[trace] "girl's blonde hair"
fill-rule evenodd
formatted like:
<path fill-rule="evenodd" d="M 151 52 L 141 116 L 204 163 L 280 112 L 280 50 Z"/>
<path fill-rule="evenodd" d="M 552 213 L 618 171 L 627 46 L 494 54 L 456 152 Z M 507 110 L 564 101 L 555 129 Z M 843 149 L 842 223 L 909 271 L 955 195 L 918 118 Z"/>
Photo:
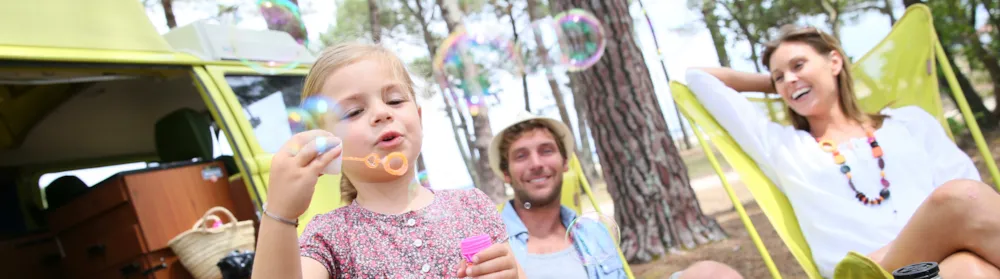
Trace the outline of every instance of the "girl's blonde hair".
<path fill-rule="evenodd" d="M 826 55 L 836 51 L 842 58 L 843 62 L 841 71 L 837 76 L 838 93 L 840 106 L 842 111 L 848 119 L 852 119 L 862 124 L 870 121 L 876 130 L 880 127 L 887 116 L 879 114 L 868 114 L 861 109 L 856 96 L 849 62 L 838 40 L 834 37 L 813 27 L 803 27 L 785 26 L 779 38 L 765 44 L 765 49 L 762 56 L 762 63 L 765 67 L 770 68 L 770 58 L 782 43 L 795 42 L 807 44 L 819 53 Z M 810 131 L 810 125 L 805 117 L 797 113 L 788 106 L 787 110 L 791 123 L 796 129 Z"/>
<path fill-rule="evenodd" d="M 301 97 L 303 101 L 310 97 L 320 94 L 327 78 L 336 71 L 342 68 L 365 59 L 374 59 L 389 67 L 393 77 L 402 82 L 415 100 L 414 84 L 403 62 L 390 50 L 380 45 L 354 42 L 349 42 L 338 44 L 324 49 L 312 66 L 306 78 Z M 350 203 L 357 198 L 357 190 L 348 178 L 346 174 L 342 174 L 340 188 L 342 201 Z"/>

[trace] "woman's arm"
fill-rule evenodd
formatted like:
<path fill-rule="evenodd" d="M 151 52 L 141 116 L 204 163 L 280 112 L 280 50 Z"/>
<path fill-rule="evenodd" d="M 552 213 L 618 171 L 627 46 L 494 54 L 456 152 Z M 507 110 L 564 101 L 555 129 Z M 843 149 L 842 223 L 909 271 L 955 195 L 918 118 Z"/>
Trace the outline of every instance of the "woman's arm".
<path fill-rule="evenodd" d="M 723 68 L 716 67 L 712 68 L 695 68 L 701 70 L 719 79 L 727 86 L 739 92 L 752 92 L 777 93 L 773 86 L 772 80 L 767 74 L 751 73 L 738 71 L 728 68 Z"/>
<path fill-rule="evenodd" d="M 784 139 L 795 138 L 794 129 L 772 122 L 760 109 L 739 93 L 741 91 L 752 91 L 763 88 L 765 82 L 769 83 L 766 76 L 738 72 L 728 69 L 713 68 L 709 69 L 689 69 L 686 74 L 687 86 L 703 107 L 719 124 L 761 168 L 766 175 L 780 187 L 777 181 L 777 171 L 769 167 L 771 163 L 770 158 L 772 147 L 781 145 Z"/>
<path fill-rule="evenodd" d="M 265 216 L 261 221 L 256 250 L 256 259 L 253 267 L 252 278 L 256 279 L 271 278 L 292 278 L 315 279 L 325 279 L 330 277 L 328 272 L 322 263 L 314 259 L 300 256 L 296 227 L 282 223 Z"/>

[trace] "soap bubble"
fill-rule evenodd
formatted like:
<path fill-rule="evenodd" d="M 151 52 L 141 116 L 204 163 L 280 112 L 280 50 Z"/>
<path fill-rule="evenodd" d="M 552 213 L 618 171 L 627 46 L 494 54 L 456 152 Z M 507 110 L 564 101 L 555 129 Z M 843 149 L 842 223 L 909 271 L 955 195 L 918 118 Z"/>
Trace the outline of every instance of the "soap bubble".
<path fill-rule="evenodd" d="M 300 133 L 311 129 L 316 126 L 315 121 L 310 113 L 305 110 L 296 107 L 292 107 L 287 109 L 288 118 L 289 126 L 293 134 Z"/>
<path fill-rule="evenodd" d="M 517 45 L 497 32 L 490 32 L 489 26 L 467 25 L 469 28 L 459 28 L 443 41 L 434 58 L 432 65 L 441 86 L 462 94 L 461 98 L 471 103 L 476 96 L 476 108 L 469 108 L 479 110 L 484 97 L 494 95 L 499 88 L 494 88 L 502 79 L 520 75 L 522 67 Z"/>
<path fill-rule="evenodd" d="M 299 107 L 287 107 L 289 126 L 294 134 L 314 129 L 325 129 L 329 130 L 336 121 L 340 119 L 340 108 L 335 102 L 328 98 L 319 95 L 306 98 Z"/>
<path fill-rule="evenodd" d="M 484 99 L 479 96 L 469 96 L 467 99 L 467 105 L 469 112 L 471 116 L 477 116 L 483 108 L 484 106 Z"/>
<path fill-rule="evenodd" d="M 258 0 L 257 4 L 270 30 L 284 31 L 290 35 L 300 44 L 306 44 L 305 26 L 297 5 L 289 0 Z"/>
<path fill-rule="evenodd" d="M 524 47 L 524 52 L 526 71 L 530 73 L 541 72 L 550 72 L 556 69 L 565 69 L 572 72 L 585 70 L 595 64 L 603 55 L 606 45 L 606 35 L 600 21 L 593 15 L 581 9 L 572 9 L 559 14 L 534 21 L 521 40 Z"/>
<path fill-rule="evenodd" d="M 420 171 L 417 175 L 417 182 L 422 186 L 429 189 L 430 185 L 428 175 L 426 170 L 422 170 L 424 171 Z"/>
<path fill-rule="evenodd" d="M 579 254 L 581 261 L 586 266 L 599 265 L 609 260 L 613 260 L 618 256 L 617 247 L 620 243 L 620 229 L 613 217 L 601 214 L 597 212 L 591 212 L 580 215 L 574 219 L 567 228 L 566 239 L 575 245 Z"/>
<path fill-rule="evenodd" d="M 267 25 L 269 30 L 280 31 L 288 34 L 299 44 L 294 46 L 284 46 L 276 50 L 272 47 L 261 47 L 264 46 L 273 45 L 272 41 L 277 39 L 273 35 L 253 36 L 231 36 L 233 52 L 240 62 L 250 67 L 255 71 L 266 74 L 277 74 L 298 67 L 310 54 L 305 47 L 308 43 L 305 26 L 298 8 L 295 4 L 288 0 L 257 0 L 257 5 Z M 255 34 L 267 34 L 261 32 Z"/>
<path fill-rule="evenodd" d="M 588 68 L 597 62 L 603 54 L 605 49 L 605 33 L 600 21 L 594 16 L 588 12 L 581 9 L 573 9 L 555 16 L 556 30 L 559 32 L 561 56 L 563 64 L 567 66 L 570 71 L 579 71 Z"/>
<path fill-rule="evenodd" d="M 302 103 L 300 107 L 310 113 L 314 118 L 316 122 L 317 128 L 324 129 L 330 129 L 333 124 L 341 119 L 343 111 L 337 103 L 331 99 L 317 95 L 306 98 Z"/>

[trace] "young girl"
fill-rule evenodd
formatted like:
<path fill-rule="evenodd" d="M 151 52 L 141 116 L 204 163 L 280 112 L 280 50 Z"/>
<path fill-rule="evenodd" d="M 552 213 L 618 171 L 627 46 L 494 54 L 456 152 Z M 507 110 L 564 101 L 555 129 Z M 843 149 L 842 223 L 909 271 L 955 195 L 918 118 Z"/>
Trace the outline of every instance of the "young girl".
<path fill-rule="evenodd" d="M 419 154 L 422 140 L 421 110 L 416 104 L 413 83 L 400 59 L 379 45 L 343 44 L 325 50 L 316 61 L 306 79 L 303 98 L 319 95 L 333 101 L 340 108 L 332 115 L 337 120 L 324 127 L 325 130 L 312 130 L 295 135 L 272 157 L 267 203 L 261 222 L 253 278 L 451 278 L 451 277 L 482 276 L 483 278 L 518 278 L 519 271 L 512 253 L 503 241 L 506 235 L 504 226 L 491 200 L 479 190 L 433 191 L 425 187 L 413 187 L 416 179 L 413 163 Z M 307 210 L 318 178 L 324 168 L 340 156 L 364 158 L 374 153 L 380 160 L 393 153 L 402 153 L 409 165 L 401 175 L 388 173 L 381 164 L 390 163 L 393 169 L 400 169 L 398 158 L 380 163 L 375 169 L 362 162 L 344 162 L 341 182 L 342 199 L 350 204 L 314 218 L 296 243 L 296 218 Z M 467 267 L 460 254 L 460 241 L 479 234 L 489 234 L 494 244 L 474 257 L 473 264 Z"/>
<path fill-rule="evenodd" d="M 835 265 L 851 251 L 867 254 L 889 272 L 906 265 L 926 261 L 940 262 L 943 278 L 1000 277 L 1000 214 L 1000 195 L 983 183 L 972 161 L 948 137 L 939 122 L 925 111 L 914 106 L 883 110 L 878 114 L 866 114 L 859 108 L 853 87 L 850 68 L 836 39 L 813 28 L 802 28 L 785 33 L 764 51 L 763 60 L 771 74 L 742 73 L 722 68 L 689 70 L 686 82 L 700 101 L 789 199 L 821 274 L 831 278 Z M 792 127 L 772 122 L 737 92 L 777 92 L 788 106 Z"/>

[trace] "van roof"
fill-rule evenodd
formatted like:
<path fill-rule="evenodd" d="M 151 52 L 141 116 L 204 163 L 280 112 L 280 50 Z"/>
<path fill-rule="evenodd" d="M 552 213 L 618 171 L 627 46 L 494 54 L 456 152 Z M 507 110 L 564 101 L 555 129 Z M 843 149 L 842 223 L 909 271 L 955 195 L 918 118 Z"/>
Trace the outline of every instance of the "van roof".
<path fill-rule="evenodd" d="M 90 0 L 86 1 L 66 0 L 36 0 L 32 1 L 8 1 L 0 11 L 0 45 L 109 50 L 119 50 L 166 53 L 175 52 L 164 38 L 159 34 L 147 16 L 140 1 L 128 0 Z"/>
<path fill-rule="evenodd" d="M 298 44 L 286 33 L 278 31 L 243 30 L 198 22 L 172 30 L 164 35 L 159 34 L 147 15 L 141 1 L 129 0 L 34 0 L 30 1 L 8 1 L 0 11 L 0 59 L 56 61 L 73 62 L 108 62 L 154 64 L 238 64 L 241 60 L 295 62 L 305 65 L 311 63 L 314 59 L 307 49 Z M 261 41 L 269 42 L 260 46 Z"/>

